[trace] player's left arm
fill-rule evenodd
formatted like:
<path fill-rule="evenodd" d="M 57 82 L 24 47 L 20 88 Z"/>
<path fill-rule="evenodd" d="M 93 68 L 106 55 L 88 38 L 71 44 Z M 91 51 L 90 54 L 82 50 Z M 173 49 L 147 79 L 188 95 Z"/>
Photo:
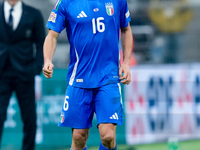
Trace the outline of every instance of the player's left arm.
<path fill-rule="evenodd" d="M 131 81 L 130 65 L 131 59 L 131 55 L 133 47 L 133 40 L 132 33 L 130 25 L 130 23 L 127 27 L 123 28 L 121 28 L 121 41 L 123 53 L 123 58 L 124 56 L 123 60 L 124 60 L 121 66 L 120 65 L 119 74 L 120 77 L 121 83 L 125 84 L 129 84 Z M 122 75 L 123 72 L 123 77 Z"/>

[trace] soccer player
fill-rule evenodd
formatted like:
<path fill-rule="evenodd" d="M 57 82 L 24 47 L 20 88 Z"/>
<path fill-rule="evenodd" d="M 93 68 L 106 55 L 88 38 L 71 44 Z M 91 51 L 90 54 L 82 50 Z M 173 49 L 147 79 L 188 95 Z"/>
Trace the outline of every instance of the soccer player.
<path fill-rule="evenodd" d="M 53 71 L 52 57 L 56 49 L 57 39 L 58 36 L 61 31 L 66 28 L 68 38 L 70 45 L 70 62 L 68 70 L 67 81 L 68 85 L 65 99 L 60 118 L 59 126 L 72 128 L 72 139 L 71 150 L 87 150 L 86 144 L 89 134 L 89 128 L 92 127 L 92 121 L 94 113 L 96 114 L 98 123 L 97 127 L 98 127 L 101 139 L 99 150 L 116 150 L 116 125 L 121 125 L 123 112 L 120 90 L 120 82 L 124 84 L 129 84 L 131 80 L 130 67 L 130 60 L 133 42 L 131 29 L 129 24 L 130 20 L 130 15 L 126 0 L 58 0 L 48 20 L 47 27 L 50 29 L 44 43 L 44 62 L 43 73 L 46 78 L 51 78 Z M 124 56 L 123 64 L 119 67 L 119 50 L 118 45 L 120 28 L 121 30 L 121 39 Z"/>

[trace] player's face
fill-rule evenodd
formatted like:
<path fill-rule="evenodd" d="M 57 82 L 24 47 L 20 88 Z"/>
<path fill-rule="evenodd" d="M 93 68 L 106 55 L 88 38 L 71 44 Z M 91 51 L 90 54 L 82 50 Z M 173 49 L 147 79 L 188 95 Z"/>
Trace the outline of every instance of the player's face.
<path fill-rule="evenodd" d="M 6 0 L 13 6 L 20 0 Z"/>

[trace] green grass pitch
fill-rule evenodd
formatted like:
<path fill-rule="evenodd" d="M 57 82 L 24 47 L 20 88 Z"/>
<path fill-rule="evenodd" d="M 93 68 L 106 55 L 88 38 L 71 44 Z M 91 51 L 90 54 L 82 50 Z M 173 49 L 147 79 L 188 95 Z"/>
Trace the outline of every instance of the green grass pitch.
<path fill-rule="evenodd" d="M 118 145 L 118 150 L 169 150 L 168 148 L 168 144 L 166 143 L 156 143 L 158 144 L 153 144 L 137 145 L 133 146 L 125 145 Z M 185 141 L 179 142 L 179 149 L 177 150 L 200 150 L 200 140 L 193 140 L 191 141 Z M 88 150 L 98 150 L 98 147 L 88 147 Z"/>

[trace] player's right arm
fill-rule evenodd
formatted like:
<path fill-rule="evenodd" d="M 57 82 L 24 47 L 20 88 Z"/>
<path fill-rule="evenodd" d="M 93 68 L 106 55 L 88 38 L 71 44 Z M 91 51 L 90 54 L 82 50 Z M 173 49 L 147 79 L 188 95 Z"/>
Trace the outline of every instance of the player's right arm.
<path fill-rule="evenodd" d="M 53 66 L 52 60 L 54 53 L 56 49 L 57 42 L 57 38 L 59 34 L 59 33 L 56 32 L 52 30 L 49 30 L 48 34 L 45 39 L 45 41 L 43 47 L 44 62 L 43 73 L 46 78 L 50 78 L 52 77 L 54 65 Z"/>

